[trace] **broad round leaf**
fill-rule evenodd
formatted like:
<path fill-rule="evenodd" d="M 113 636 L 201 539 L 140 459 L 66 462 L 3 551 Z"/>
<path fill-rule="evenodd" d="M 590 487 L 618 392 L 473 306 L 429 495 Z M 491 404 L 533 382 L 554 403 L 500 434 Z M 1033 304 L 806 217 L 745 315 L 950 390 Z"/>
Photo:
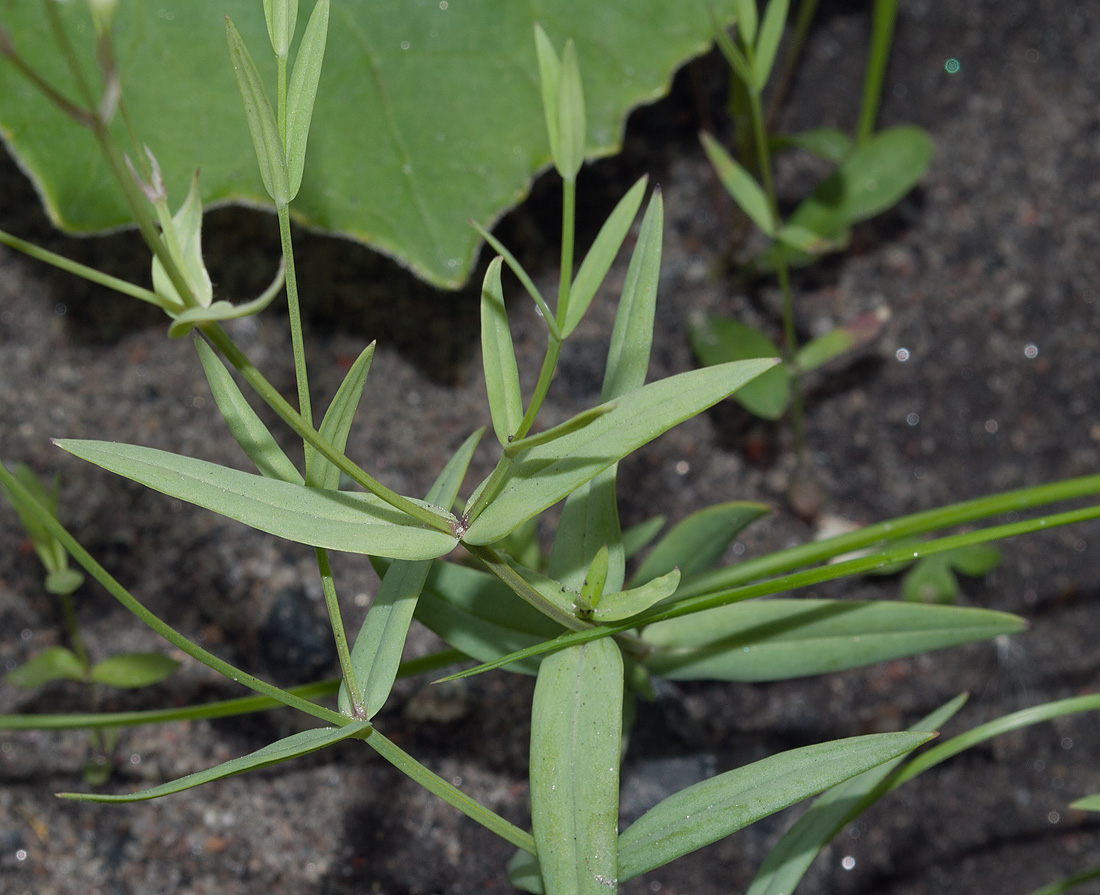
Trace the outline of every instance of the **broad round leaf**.
<path fill-rule="evenodd" d="M 435 284 L 456 288 L 466 279 L 479 240 L 468 220 L 491 222 L 524 197 L 535 173 L 549 163 L 549 145 L 540 101 L 534 39 L 534 22 L 541 21 L 555 47 L 573 39 L 586 88 L 587 157 L 616 153 L 629 109 L 663 95 L 677 66 L 706 49 L 712 38 L 710 11 L 728 21 L 734 0 L 619 0 L 595 5 L 577 0 L 551 0 L 534 6 L 502 0 L 467 0 L 416 4 L 395 0 L 343 0 L 333 6 L 302 185 L 292 209 L 302 222 L 369 243 Z M 113 27 L 124 96 L 140 137 L 158 156 L 173 205 L 181 201 L 195 168 L 203 169 L 203 202 L 270 203 L 260 177 L 225 42 L 225 14 L 230 15 L 258 67 L 274 104 L 275 66 L 262 4 L 250 0 L 231 0 L 215 5 L 184 0 L 133 0 L 119 5 Z M 0 134 L 35 183 L 51 218 L 64 229 L 87 232 L 126 224 L 130 218 L 90 135 L 52 108 L 11 65 L 0 63 Z M 69 94 L 71 82 L 36 2 L 5 3 L 3 16 L 17 49 L 50 81 Z M 85 3 L 59 5 L 86 71 L 94 70 L 94 43 Z"/>

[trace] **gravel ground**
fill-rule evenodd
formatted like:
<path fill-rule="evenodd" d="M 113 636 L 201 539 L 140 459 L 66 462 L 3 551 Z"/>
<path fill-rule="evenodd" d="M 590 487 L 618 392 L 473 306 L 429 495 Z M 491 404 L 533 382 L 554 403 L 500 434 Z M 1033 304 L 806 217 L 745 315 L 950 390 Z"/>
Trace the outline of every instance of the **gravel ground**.
<path fill-rule="evenodd" d="M 913 0 L 902 8 L 881 123 L 917 123 L 933 134 L 936 155 L 923 185 L 889 214 L 858 228 L 850 251 L 796 277 L 799 325 L 805 337 L 869 310 L 890 309 L 884 333 L 851 364 L 812 381 L 806 430 L 826 497 L 822 517 L 808 524 L 785 508 L 792 460 L 788 434 L 723 406 L 666 435 L 623 465 L 625 524 L 661 511 L 674 521 L 706 503 L 736 498 L 768 501 L 777 512 L 744 534 L 738 556 L 808 540 L 824 517 L 864 523 L 966 497 L 1097 471 L 1100 461 L 1096 389 L 1100 367 L 1100 13 L 1091 2 Z M 156 613 L 231 661 L 286 683 L 332 671 L 308 550 L 263 536 L 86 466 L 49 445 L 49 436 L 114 438 L 242 465 L 214 409 L 188 340 L 167 341 L 162 319 L 3 250 L 0 276 L 0 457 L 62 476 L 62 517 L 91 552 Z M 407 893 L 507 891 L 508 846 L 432 798 L 361 746 L 344 745 L 291 764 L 138 806 L 98 807 L 55 801 L 53 791 L 81 788 L 89 738 L 75 732 L 0 734 L 0 893 Z M 1100 654 L 1098 525 L 1087 525 L 1011 542 L 997 571 L 965 587 L 962 602 L 1022 613 L 1032 624 L 1021 636 L 810 681 L 751 686 L 677 685 L 642 710 L 624 773 L 623 814 L 633 817 L 671 790 L 788 747 L 907 725 L 964 689 L 973 697 L 945 734 L 1041 701 L 1095 691 Z M 1100 789 L 1100 728 L 1092 716 L 1062 720 L 996 740 L 922 777 L 845 831 L 811 870 L 807 893 L 1023 892 L 1100 860 L 1100 826 L 1067 803 Z M 360 247 L 304 234 L 300 240 L 314 400 L 322 407 L 365 342 L 379 340 L 365 407 L 350 441 L 350 453 L 400 492 L 424 492 L 447 453 L 486 419 L 473 294 L 439 295 Z M 767 282 L 750 287 L 717 274 L 735 220 L 693 137 L 721 64 L 710 58 L 679 79 L 670 99 L 633 115 L 623 155 L 587 168 L 582 179 L 582 239 L 635 177 L 647 172 L 664 189 L 667 233 L 652 378 L 692 367 L 685 327 L 689 314 L 713 310 L 774 327 L 777 293 Z M 403 680 L 378 727 L 426 764 L 514 822 L 527 824 L 526 746 L 531 680 L 492 673 L 446 691 Z M 270 715 L 123 730 L 113 753 L 112 790 L 149 785 L 258 748 L 304 723 L 279 711 Z M 784 126 L 851 125 L 869 23 L 863 4 L 835 3 L 822 11 Z M 58 613 L 11 513 L 0 513 L 0 660 L 10 666 L 60 641 Z M 628 893 L 740 892 L 793 815 L 787 812 L 622 887 Z M 0 226 L 118 274 L 145 277 L 144 253 L 131 235 L 76 241 L 52 233 L 13 164 L 0 161 Z M 257 290 L 273 269 L 278 240 L 270 217 L 223 209 L 208 218 L 215 281 L 231 296 Z M 560 419 L 593 401 L 613 313 L 597 304 L 569 347 L 546 413 Z M 547 178 L 497 232 L 551 283 L 556 189 Z M 91 585 L 78 592 L 78 619 L 94 655 L 163 646 Z M 149 691 L 95 695 L 102 710 L 190 704 L 238 692 L 186 658 L 179 673 Z M 285 316 L 273 312 L 232 326 L 233 337 L 281 389 L 293 390 Z M 0 685 L 0 712 L 83 710 L 87 692 L 58 684 L 31 695 Z M 377 583 L 362 558 L 337 556 L 336 576 L 354 631 Z M 515 336 L 528 386 L 537 372 L 539 322 L 512 287 Z M 782 194 L 793 201 L 815 169 L 792 156 L 779 169 Z M 896 596 L 897 581 L 875 579 L 819 595 Z M 414 631 L 410 655 L 433 649 L 431 634 Z M 489 471 L 487 450 L 476 456 L 474 475 Z"/>

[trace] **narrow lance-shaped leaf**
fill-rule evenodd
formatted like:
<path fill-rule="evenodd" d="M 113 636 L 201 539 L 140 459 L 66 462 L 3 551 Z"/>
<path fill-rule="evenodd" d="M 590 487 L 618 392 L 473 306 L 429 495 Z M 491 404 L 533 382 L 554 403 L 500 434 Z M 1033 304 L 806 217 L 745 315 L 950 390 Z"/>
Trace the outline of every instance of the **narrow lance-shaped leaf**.
<path fill-rule="evenodd" d="M 564 422 L 543 431 L 514 440 L 503 447 L 505 456 L 514 457 L 525 451 L 537 446 L 547 444 L 564 436 L 578 431 L 615 408 L 615 401 L 582 411 Z"/>
<path fill-rule="evenodd" d="M 769 0 L 767 5 L 756 44 L 752 66 L 756 91 L 762 91 L 769 79 L 786 21 L 789 7 L 789 0 Z"/>
<path fill-rule="evenodd" d="M 645 611 L 673 595 L 679 583 L 681 575 L 679 570 L 674 569 L 633 589 L 604 594 L 591 616 L 597 623 L 609 623 L 622 621 Z"/>
<path fill-rule="evenodd" d="M 303 175 L 308 138 L 327 39 L 329 16 L 329 0 L 317 0 L 297 52 L 287 94 L 286 145 L 286 158 L 288 182 L 288 201 L 293 199 L 299 191 Z"/>
<path fill-rule="evenodd" d="M 240 35 L 231 20 L 226 16 L 226 30 L 231 60 L 244 104 L 245 112 L 264 186 L 266 190 L 278 207 L 283 207 L 289 203 L 289 190 L 284 152 L 273 112 L 263 86 L 262 80 Z"/>
<path fill-rule="evenodd" d="M 536 53 L 539 73 L 542 103 L 552 158 L 560 173 L 561 169 L 560 160 L 562 155 L 558 97 L 561 78 L 561 62 L 548 36 L 540 25 L 536 23 L 535 30 Z"/>
<path fill-rule="evenodd" d="M 303 479 L 301 475 L 247 401 L 224 364 L 210 346 L 203 339 L 197 339 L 195 345 L 214 399 L 234 438 L 262 475 L 278 480 L 302 484 Z"/>
<path fill-rule="evenodd" d="M 738 206 L 766 235 L 773 236 L 777 226 L 766 194 L 749 172 L 734 159 L 709 133 L 703 132 L 701 138 L 704 150 L 715 169 L 723 185 Z"/>
<path fill-rule="evenodd" d="M 608 547 L 604 544 L 596 553 L 592 560 L 587 573 L 584 578 L 578 597 L 578 604 L 590 613 L 599 603 L 602 596 L 607 582 L 608 568 Z"/>
<path fill-rule="evenodd" d="M 737 535 L 750 524 L 771 511 L 766 504 L 737 501 L 713 505 L 690 515 L 680 522 L 657 543 L 631 578 L 632 585 L 643 583 L 677 568 L 686 577 L 708 571 L 717 563 Z"/>
<path fill-rule="evenodd" d="M 341 452 L 345 449 L 356 410 L 359 405 L 375 349 L 373 342 L 364 349 L 350 368 L 326 412 L 318 433 Z M 314 449 L 308 452 L 306 483 L 311 486 L 334 490 L 339 486 L 340 470 L 327 458 Z"/>
<path fill-rule="evenodd" d="M 663 800 L 623 832 L 619 844 L 619 879 L 625 881 L 720 839 L 756 821 L 900 755 L 904 755 L 931 739 L 935 734 L 902 732 L 854 737 L 787 751 L 695 784 Z"/>
<path fill-rule="evenodd" d="M 501 491 L 471 525 L 463 540 L 474 545 L 491 544 L 500 540 L 518 525 L 552 505 L 619 460 L 674 426 L 718 402 L 773 365 L 772 360 L 751 360 L 686 372 L 645 386 L 619 398 L 615 408 L 579 431 L 530 450 L 516 460 Z"/>
<path fill-rule="evenodd" d="M 648 180 L 642 176 L 620 201 L 604 223 L 584 259 L 570 288 L 569 302 L 562 331 L 563 338 L 571 334 L 583 317 L 619 251 L 641 204 Z"/>
<path fill-rule="evenodd" d="M 225 762 L 209 769 L 185 776 L 174 781 L 134 793 L 113 795 L 93 793 L 57 793 L 60 797 L 77 801 L 119 803 L 149 800 L 183 791 L 210 782 L 250 771 L 264 768 L 302 756 L 349 738 L 363 734 L 371 728 L 369 722 L 359 720 L 340 727 L 327 727 L 304 731 L 285 738 L 242 757 Z"/>
<path fill-rule="evenodd" d="M 757 0 L 736 0 L 737 25 L 742 41 L 748 46 L 753 46 L 756 40 L 758 24 Z"/>
<path fill-rule="evenodd" d="M 6 674 L 3 679 L 8 683 L 26 689 L 31 689 L 56 680 L 67 680 L 82 681 L 87 679 L 84 667 L 77 656 L 67 648 L 56 646 L 44 650 Z"/>
<path fill-rule="evenodd" d="M 663 200 L 659 188 L 651 197 L 631 259 L 619 304 L 607 357 L 601 400 L 607 401 L 640 388 L 644 385 L 652 346 L 657 290 L 659 281 L 663 234 Z"/>
<path fill-rule="evenodd" d="M 560 155 L 557 159 L 559 172 L 566 182 L 573 182 L 583 163 L 585 154 L 586 127 L 583 89 L 575 45 L 570 39 L 566 44 L 562 56 L 557 99 Z"/>
<path fill-rule="evenodd" d="M 382 581 L 353 646 L 351 660 L 360 691 L 360 699 L 369 720 L 381 709 L 388 698 L 396 679 L 410 623 L 432 564 L 430 560 L 394 562 L 382 576 Z M 470 436 L 448 462 L 427 495 L 427 502 L 447 510 L 453 505 L 472 456 L 484 430 L 479 430 Z M 345 688 L 342 684 L 339 697 L 341 711 L 347 713 L 352 705 Z"/>
<path fill-rule="evenodd" d="M 139 653 L 122 653 L 111 656 L 93 665 L 89 676 L 94 682 L 119 688 L 140 688 L 154 684 L 168 677 L 179 667 L 179 662 L 160 652 L 143 652 Z"/>
<path fill-rule="evenodd" d="M 645 664 L 653 673 L 674 679 L 714 679 L 734 681 L 768 681 L 822 674 L 1022 631 L 1026 623 L 1015 615 L 983 609 L 887 602 L 862 602 L 846 600 L 777 599 L 746 601 L 652 624 L 645 629 L 644 638 L 654 647 Z"/>
<path fill-rule="evenodd" d="M 508 446 L 517 430 L 523 416 L 522 400 L 516 359 L 503 294 L 501 279 L 502 258 L 498 256 L 491 262 L 484 278 L 481 295 L 481 331 L 483 362 L 488 400 L 495 433 L 501 445 Z"/>
<path fill-rule="evenodd" d="M 224 515 L 257 529 L 304 544 L 355 553 L 388 556 L 401 559 L 428 559 L 448 553 L 458 543 L 454 535 L 426 528 L 373 495 L 317 489 L 258 476 L 199 460 L 140 446 L 83 440 L 56 440 L 56 444 L 74 455 L 166 494 Z"/>
<path fill-rule="evenodd" d="M 745 895 L 788 895 L 794 891 L 808 868 L 824 846 L 836 836 L 845 825 L 853 820 L 867 808 L 866 798 L 904 758 L 900 756 L 829 789 L 820 796 L 769 852 Z M 966 694 L 961 694 L 911 726 L 910 731 L 939 730 L 960 709 L 967 699 Z"/>
<path fill-rule="evenodd" d="M 289 51 L 289 47 L 294 35 L 298 10 L 298 0 L 263 0 L 264 13 L 272 48 L 276 56 L 282 59 L 286 59 Z"/>
<path fill-rule="evenodd" d="M 556 895 L 603 895 L 615 889 L 618 880 L 617 837 L 623 684 L 622 656 L 614 642 L 606 639 L 560 651 L 542 660 L 533 699 L 530 765 L 532 821 L 539 861 L 547 891 Z"/>

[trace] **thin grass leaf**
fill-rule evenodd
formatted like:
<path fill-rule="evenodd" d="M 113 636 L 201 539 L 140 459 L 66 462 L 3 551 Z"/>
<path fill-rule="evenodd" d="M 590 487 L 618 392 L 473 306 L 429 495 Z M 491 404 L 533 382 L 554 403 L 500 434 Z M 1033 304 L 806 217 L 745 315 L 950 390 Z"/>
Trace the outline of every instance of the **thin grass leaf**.
<path fill-rule="evenodd" d="M 226 20 L 227 40 L 231 59 L 241 94 L 258 164 L 265 189 L 278 207 L 285 207 L 289 202 L 289 190 L 285 157 L 274 114 L 264 89 L 262 80 L 237 29 L 227 15 Z"/>
<path fill-rule="evenodd" d="M 375 343 L 371 342 L 361 353 L 349 369 L 328 408 L 318 431 L 320 435 L 340 451 L 344 451 L 357 408 L 360 402 L 375 350 Z M 306 485 L 336 491 L 340 481 L 340 470 L 327 457 L 312 449 L 308 453 Z"/>
<path fill-rule="evenodd" d="M 1032 891 L 1029 895 L 1061 895 L 1074 889 L 1083 883 L 1100 878 L 1100 865 L 1096 865 Z"/>
<path fill-rule="evenodd" d="M 849 823 L 861 814 L 868 806 L 867 797 L 903 759 L 898 757 L 831 788 L 821 795 L 770 851 L 745 895 L 789 895 L 793 893 L 806 871 L 822 849 Z M 939 730 L 965 703 L 968 694 L 961 694 L 911 726 L 910 731 Z"/>
<path fill-rule="evenodd" d="M 755 48 L 752 66 L 756 91 L 762 91 L 770 76 L 788 14 L 789 0 L 768 0 Z"/>
<path fill-rule="evenodd" d="M 778 225 L 774 217 L 766 194 L 763 189 L 746 169 L 731 156 L 709 133 L 703 132 L 701 138 L 704 150 L 725 188 L 737 205 L 767 237 L 774 236 Z"/>
<path fill-rule="evenodd" d="M 607 358 L 600 401 L 605 402 L 641 388 L 645 382 L 652 344 L 657 293 L 660 273 L 663 233 L 663 198 L 658 188 L 651 197 L 629 265 L 618 307 Z"/>
<path fill-rule="evenodd" d="M 523 417 L 523 411 L 518 369 L 503 293 L 501 278 L 502 256 L 496 256 L 486 271 L 481 293 L 481 334 L 483 363 L 488 401 L 495 434 L 500 444 L 506 447 L 511 443 Z"/>
<path fill-rule="evenodd" d="M 1100 794 L 1095 794 L 1077 800 L 1071 803 L 1070 807 L 1076 810 L 1087 811 L 1100 812 Z"/>
<path fill-rule="evenodd" d="M 398 674 L 403 650 L 415 609 L 431 567 L 431 561 L 395 561 L 383 574 L 382 581 L 353 645 L 351 661 L 360 692 L 359 704 L 363 706 L 369 720 L 381 709 L 388 698 Z M 475 449 L 484 431 L 479 430 L 470 436 L 448 462 L 427 495 L 427 502 L 447 510 L 452 506 Z M 344 686 L 340 686 L 340 709 L 346 714 L 352 705 Z"/>
<path fill-rule="evenodd" d="M 473 545 L 493 544 L 502 539 L 518 525 L 554 504 L 622 458 L 676 425 L 715 404 L 773 365 L 771 360 L 751 360 L 687 372 L 645 386 L 619 398 L 615 408 L 579 431 L 528 451 L 514 462 L 508 478 L 497 496 L 472 523 L 462 540 Z"/>
<path fill-rule="evenodd" d="M 373 495 L 323 490 L 271 479 L 223 467 L 208 462 L 140 446 L 81 440 L 56 440 L 55 444 L 79 457 L 173 497 L 200 506 L 276 536 L 317 547 L 405 559 L 428 559 L 447 554 L 458 543 L 455 536 L 426 528 Z"/>
<path fill-rule="evenodd" d="M 299 191 L 303 175 L 308 138 L 327 39 L 330 0 L 317 0 L 298 49 L 288 87 L 286 129 L 286 157 L 288 184 L 288 201 L 293 199 Z"/>
<path fill-rule="evenodd" d="M 532 823 L 539 863 L 547 891 L 559 895 L 603 895 L 615 889 L 618 879 L 618 817 L 623 687 L 623 661 L 617 645 L 608 639 L 558 652 L 542 662 L 533 696 L 530 771 Z"/>
<path fill-rule="evenodd" d="M 183 791 L 210 782 L 243 773 L 268 767 L 306 755 L 346 739 L 360 735 L 371 729 L 368 721 L 350 722 L 342 727 L 326 727 L 300 732 L 241 757 L 152 788 L 129 794 L 112 795 L 93 793 L 56 793 L 59 797 L 77 801 L 112 803 L 134 802 L 153 799 Z"/>
<path fill-rule="evenodd" d="M 663 800 L 624 831 L 619 840 L 619 879 L 625 881 L 720 839 L 760 819 L 914 749 L 931 739 L 935 734 L 901 732 L 854 737 L 787 751 L 695 784 Z"/>
<path fill-rule="evenodd" d="M 653 649 L 645 663 L 650 672 L 673 679 L 712 679 L 734 681 L 770 681 L 822 674 L 1018 632 L 1026 628 L 1026 622 L 1017 616 L 985 609 L 888 602 L 863 602 L 847 600 L 779 599 L 747 601 L 649 625 L 643 635 Z"/>
<path fill-rule="evenodd" d="M 118 688 L 140 688 L 157 683 L 171 675 L 180 666 L 179 662 L 160 652 L 136 652 L 115 654 L 93 665 L 90 672 L 90 677 L 94 682 Z"/>
<path fill-rule="evenodd" d="M 631 578 L 632 586 L 651 580 L 677 568 L 684 577 L 708 571 L 717 563 L 738 534 L 753 522 L 772 511 L 766 504 L 738 501 L 711 505 L 688 516 L 671 529 L 655 546 Z"/>
<path fill-rule="evenodd" d="M 604 223 L 583 261 L 571 285 L 568 305 L 562 332 L 564 338 L 572 333 L 586 312 L 619 251 L 642 202 L 648 181 L 648 177 L 642 176 L 620 201 Z"/>
<path fill-rule="evenodd" d="M 247 401 L 226 367 L 210 346 L 203 340 L 197 338 L 195 345 L 214 399 L 231 433 L 244 452 L 263 476 L 283 481 L 302 484 L 304 479 Z"/>

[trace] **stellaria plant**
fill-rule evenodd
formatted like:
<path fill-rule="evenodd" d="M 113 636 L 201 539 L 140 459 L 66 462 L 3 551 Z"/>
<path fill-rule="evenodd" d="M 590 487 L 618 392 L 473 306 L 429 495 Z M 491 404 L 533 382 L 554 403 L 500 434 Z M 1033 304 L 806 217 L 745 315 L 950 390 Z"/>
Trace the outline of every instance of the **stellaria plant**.
<path fill-rule="evenodd" d="M 1100 516 L 1098 505 L 1052 512 L 1050 506 L 1100 493 L 1097 475 L 972 500 L 879 523 L 845 535 L 723 565 L 728 544 L 768 509 L 748 502 L 724 502 L 692 514 L 662 535 L 660 521 L 622 532 L 616 501 L 618 462 L 660 434 L 722 400 L 774 366 L 775 359 L 753 359 L 706 367 L 647 384 L 661 252 L 662 200 L 656 189 L 647 201 L 618 305 L 599 404 L 549 429 L 538 428 L 538 417 L 565 340 L 576 330 L 640 212 L 648 184 L 640 180 L 615 207 L 574 273 L 574 201 L 585 144 L 584 95 L 576 53 L 568 42 L 560 56 L 546 33 L 536 30 L 536 57 L 553 160 L 563 183 L 561 280 L 555 300 L 547 300 L 505 246 L 485 232 L 495 251 L 481 291 L 482 352 L 497 463 L 486 479 L 467 491 L 464 474 L 484 432 L 473 431 L 442 469 L 424 499 L 394 492 L 346 455 L 348 432 L 372 365 L 373 345 L 362 349 L 316 429 L 309 405 L 289 209 L 303 174 L 313 97 L 320 83 L 329 5 L 317 0 L 287 78 L 297 3 L 269 0 L 264 6 L 279 73 L 275 110 L 239 34 L 227 21 L 227 37 L 257 154 L 282 232 L 299 399 L 297 410 L 264 377 L 219 324 L 229 314 L 256 313 L 280 291 L 283 273 L 254 305 L 215 301 L 201 256 L 201 211 L 191 192 L 180 213 L 170 214 L 152 153 L 135 179 L 106 126 L 125 101 L 110 62 L 110 4 L 93 4 L 105 85 L 102 95 L 67 101 L 8 44 L 3 52 L 100 141 L 155 257 L 152 290 L 111 279 L 3 234 L 2 242 L 164 308 L 173 337 L 197 330 L 195 346 L 219 411 L 258 475 L 151 448 L 101 441 L 59 439 L 59 447 L 120 475 L 271 534 L 313 547 L 340 661 L 341 679 L 287 690 L 227 662 L 156 617 L 91 556 L 14 474 L 0 466 L 0 481 L 36 525 L 128 610 L 184 653 L 257 694 L 243 700 L 122 715 L 0 717 L 2 729 L 98 727 L 216 716 L 283 705 L 322 723 L 215 767 L 137 792 L 62 794 L 83 801 L 126 802 L 157 798 L 354 739 L 367 745 L 409 777 L 518 848 L 510 869 L 513 883 L 534 893 L 602 893 L 798 801 L 823 793 L 769 855 L 750 890 L 754 895 L 792 891 L 816 854 L 853 817 L 913 776 L 992 736 L 1041 721 L 1100 708 L 1100 695 L 1086 695 L 1011 714 L 914 755 L 966 702 L 962 694 L 904 731 L 863 735 L 783 751 L 676 792 L 619 831 L 619 767 L 630 704 L 651 694 L 654 678 L 765 681 L 815 675 L 1013 633 L 1024 620 L 1002 612 L 953 606 L 800 597 L 799 588 Z M 375 721 L 402 669 L 401 652 L 414 617 L 452 646 L 405 672 L 477 661 L 451 677 L 497 670 L 536 675 L 530 739 L 531 831 L 517 826 L 468 796 L 385 737 Z M 521 389 L 500 274 L 507 263 L 541 312 L 547 346 L 536 384 L 526 397 Z M 329 559 L 333 550 L 371 555 L 382 581 L 361 629 L 349 645 Z M 226 361 L 303 443 L 297 463 L 284 452 L 230 374 Z M 528 522 L 564 500 L 547 557 L 530 541 Z M 1008 512 L 1034 515 L 1008 522 L 990 521 Z M 938 536 L 915 545 L 908 539 L 933 532 Z"/>

